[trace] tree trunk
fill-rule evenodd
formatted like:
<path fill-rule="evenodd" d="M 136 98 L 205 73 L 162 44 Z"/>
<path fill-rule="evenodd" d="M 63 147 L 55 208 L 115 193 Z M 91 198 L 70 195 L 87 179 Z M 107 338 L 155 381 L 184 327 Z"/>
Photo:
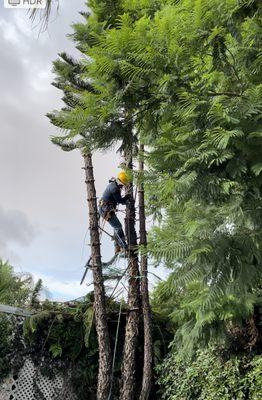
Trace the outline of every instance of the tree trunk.
<path fill-rule="evenodd" d="M 135 201 L 133 191 L 133 187 L 132 184 L 128 192 L 132 196 L 126 207 L 126 211 L 125 228 L 128 246 L 128 270 L 129 278 L 128 301 L 128 313 L 126 325 L 124 350 L 122 368 L 122 386 L 120 396 L 121 400 L 134 400 L 135 384 L 136 354 L 139 330 L 140 308 L 140 288 L 139 267 L 137 251 L 135 248 L 137 245 L 137 237 L 135 225 L 136 214 L 135 205 Z M 129 167 L 132 168 L 132 163 L 130 160 Z"/>
<path fill-rule="evenodd" d="M 84 155 L 87 191 L 88 196 L 89 216 L 90 231 L 91 245 L 92 269 L 94 289 L 94 308 L 99 350 L 99 368 L 98 377 L 97 400 L 108 400 L 110 389 L 111 363 L 111 355 L 107 317 L 106 312 L 105 293 L 102 272 L 101 252 L 100 247 L 99 222 L 98 214 L 96 193 L 91 153 Z"/>
<path fill-rule="evenodd" d="M 140 262 L 141 286 L 142 307 L 144 330 L 144 357 L 143 374 L 142 389 L 140 395 L 140 400 L 148 400 L 150 397 L 150 390 L 151 392 L 153 373 L 152 374 L 153 367 L 153 355 L 152 332 L 152 327 L 151 310 L 149 298 L 148 281 L 148 259 L 146 255 L 142 255 Z M 139 185 L 138 197 L 139 207 L 139 217 L 140 239 L 140 245 L 147 247 L 147 241 L 146 222 L 145 209 L 144 186 L 143 182 L 144 166 L 143 155 L 144 157 L 144 145 L 140 144 L 140 153 L 139 170 L 142 179 Z"/>

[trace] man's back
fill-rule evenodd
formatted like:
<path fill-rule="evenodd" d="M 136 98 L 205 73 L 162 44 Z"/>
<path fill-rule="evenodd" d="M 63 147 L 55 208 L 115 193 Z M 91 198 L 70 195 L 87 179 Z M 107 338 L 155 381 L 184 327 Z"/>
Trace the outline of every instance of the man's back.
<path fill-rule="evenodd" d="M 102 200 L 105 202 L 107 202 L 115 206 L 120 203 L 123 203 L 123 200 L 121 196 L 121 192 L 120 187 L 117 183 L 116 181 L 111 181 L 107 186 L 102 196 Z"/>

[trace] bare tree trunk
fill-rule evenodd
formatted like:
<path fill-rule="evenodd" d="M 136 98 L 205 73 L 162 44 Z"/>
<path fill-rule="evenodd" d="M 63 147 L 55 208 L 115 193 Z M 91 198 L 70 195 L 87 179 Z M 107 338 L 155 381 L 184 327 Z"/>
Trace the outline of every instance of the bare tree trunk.
<path fill-rule="evenodd" d="M 91 244 L 92 267 L 94 290 L 94 306 L 96 327 L 99 349 L 99 368 L 98 377 L 97 400 L 108 400 L 110 389 L 111 363 L 111 355 L 107 317 L 106 312 L 105 293 L 102 272 L 102 267 L 100 246 L 99 223 L 96 193 L 91 153 L 84 155 L 87 191 L 88 197 L 89 217 Z"/>
<path fill-rule="evenodd" d="M 141 286 L 142 307 L 144 328 L 144 357 L 143 374 L 142 389 L 140 395 L 140 400 L 148 400 L 149 398 L 152 385 L 153 371 L 153 355 L 152 332 L 152 325 L 151 310 L 149 298 L 148 281 L 148 259 L 146 255 L 142 255 L 140 262 Z M 141 180 L 138 193 L 139 209 L 140 244 L 145 247 L 147 246 L 146 217 L 145 212 L 144 184 L 142 180 Z M 144 163 L 143 159 L 144 153 L 144 145 L 140 144 L 140 151 L 139 172 L 141 173 L 141 177 L 143 180 L 144 170 Z"/>
<path fill-rule="evenodd" d="M 138 255 L 135 248 L 137 245 L 137 237 L 135 225 L 136 214 L 135 205 L 135 201 L 133 191 L 133 187 L 132 184 L 128 192 L 130 194 L 131 198 L 126 207 L 126 212 L 125 227 L 129 251 L 128 252 L 128 268 L 129 280 L 128 303 L 128 308 L 129 308 L 126 325 L 124 350 L 122 368 L 122 386 L 120 394 L 120 400 L 130 400 L 134 399 L 135 385 L 135 374 L 137 345 L 139 329 L 140 309 L 140 287 Z M 129 167 L 132 168 L 132 163 L 129 159 Z"/>

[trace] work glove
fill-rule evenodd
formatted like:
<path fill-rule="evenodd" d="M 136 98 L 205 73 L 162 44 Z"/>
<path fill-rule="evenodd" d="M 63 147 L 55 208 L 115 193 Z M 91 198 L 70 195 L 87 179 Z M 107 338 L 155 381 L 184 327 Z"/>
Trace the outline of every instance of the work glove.
<path fill-rule="evenodd" d="M 124 198 L 126 202 L 131 200 L 131 195 L 130 194 L 126 194 L 124 197 Z"/>

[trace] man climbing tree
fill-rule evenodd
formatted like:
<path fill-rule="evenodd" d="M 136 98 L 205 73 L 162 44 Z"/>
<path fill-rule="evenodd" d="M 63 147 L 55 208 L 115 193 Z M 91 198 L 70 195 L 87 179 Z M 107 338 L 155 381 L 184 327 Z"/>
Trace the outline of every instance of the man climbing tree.
<path fill-rule="evenodd" d="M 69 109 L 63 109 L 59 112 L 60 117 L 58 123 L 61 128 L 71 130 L 70 136 L 65 136 L 69 140 L 73 138 L 81 145 L 83 134 L 88 133 L 88 141 L 92 143 L 92 148 L 107 149 L 113 144 L 121 142 L 120 149 L 124 157 L 126 167 L 131 170 L 133 166 L 132 161 L 137 153 L 137 131 L 136 126 L 144 108 L 141 104 L 140 98 L 134 97 L 133 78 L 124 74 L 116 75 L 115 70 L 104 68 L 105 54 L 111 64 L 115 64 L 116 55 L 109 50 L 105 53 L 104 48 L 109 46 L 107 42 L 111 36 L 105 36 L 104 26 L 101 22 L 106 21 L 107 30 L 114 36 L 120 30 L 114 31 L 114 23 L 118 25 L 118 16 L 121 12 L 120 6 L 118 10 L 116 1 L 114 9 L 108 2 L 99 2 L 99 7 L 96 2 L 92 2 L 94 14 L 98 13 L 98 20 L 101 25 L 97 25 L 97 20 L 83 14 L 87 21 L 83 24 L 75 24 L 74 40 L 77 44 L 77 48 L 90 58 L 90 64 L 80 62 L 82 69 L 73 68 L 68 71 L 64 65 L 57 65 L 63 80 L 73 80 L 73 90 L 66 85 L 66 99 Z M 141 316 L 141 306 L 139 261 L 137 245 L 135 197 L 131 181 L 127 191 L 131 198 L 126 205 L 125 230 L 128 248 L 128 265 L 127 272 L 129 284 L 128 291 L 128 311 L 126 323 L 125 343 L 123 350 L 122 373 L 120 396 L 120 400 L 130 400 L 134 398 L 138 398 L 140 389 L 136 377 L 138 339 Z M 79 84 L 79 78 L 84 88 L 84 94 L 81 88 L 77 95 L 74 89 Z M 101 32 L 99 43 L 93 40 L 97 36 L 97 31 Z M 144 96 L 147 100 L 147 92 L 139 91 L 144 102 Z M 116 93 L 111 89 L 115 86 L 120 90 Z M 57 85 L 61 85 L 60 79 Z"/>
<path fill-rule="evenodd" d="M 116 214 L 116 208 L 118 204 L 126 204 L 126 203 L 130 197 L 127 193 L 123 198 L 121 195 L 121 190 L 123 187 L 128 185 L 130 180 L 126 172 L 122 171 L 118 174 L 117 179 L 113 178 L 110 180 L 108 185 L 103 194 L 99 204 L 99 213 L 102 218 L 109 222 L 110 225 L 114 228 L 115 246 L 115 254 L 123 250 L 127 250 L 127 246 L 124 233 L 122 227 L 122 225 Z"/>

